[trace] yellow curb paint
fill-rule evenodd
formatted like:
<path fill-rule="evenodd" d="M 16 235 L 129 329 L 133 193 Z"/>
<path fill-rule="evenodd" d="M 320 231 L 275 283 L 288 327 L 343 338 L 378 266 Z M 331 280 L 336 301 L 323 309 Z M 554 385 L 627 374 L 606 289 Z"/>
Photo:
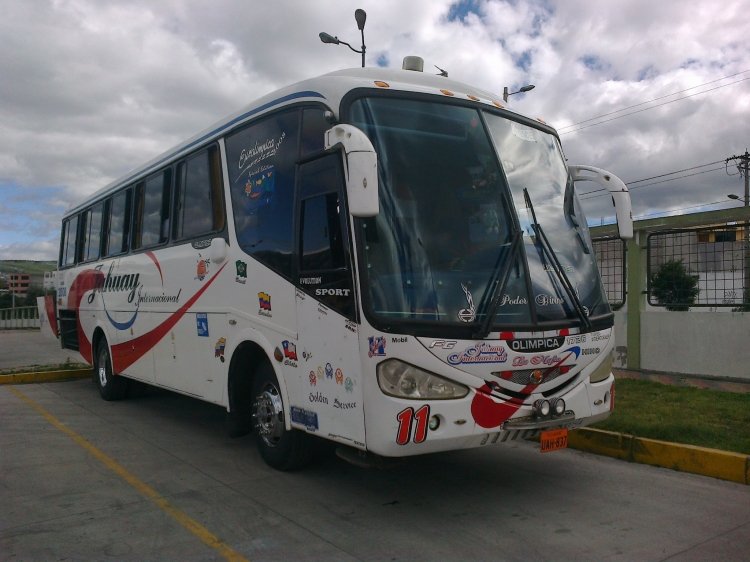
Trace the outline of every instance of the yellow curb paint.
<path fill-rule="evenodd" d="M 16 388 L 10 387 L 10 391 L 45 418 L 49 423 L 72 439 L 77 444 L 159 507 L 204 543 L 215 550 L 228 561 L 237 562 L 247 562 L 246 558 L 234 550 L 206 528 L 183 512 L 174 506 L 154 489 L 139 479 L 112 458 L 65 425 L 40 405 Z"/>
<path fill-rule="evenodd" d="M 573 431 L 569 434 L 569 446 L 573 448 L 635 462 L 703 475 L 748 485 L 750 481 L 750 456 L 747 455 L 688 445 L 677 444 L 596 429 L 587 428 Z"/>
<path fill-rule="evenodd" d="M 45 371 L 25 373 L 5 374 L 0 374 L 0 385 L 7 384 L 18 384 L 33 383 L 50 382 L 67 380 L 90 377 L 92 372 L 90 367 L 85 369 L 75 369 L 52 371 Z"/>

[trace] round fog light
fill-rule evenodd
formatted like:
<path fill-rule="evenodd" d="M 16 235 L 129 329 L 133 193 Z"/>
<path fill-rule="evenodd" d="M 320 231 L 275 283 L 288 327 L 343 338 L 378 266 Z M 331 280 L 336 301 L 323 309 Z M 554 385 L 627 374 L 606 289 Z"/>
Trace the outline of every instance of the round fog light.
<path fill-rule="evenodd" d="M 555 398 L 552 403 L 552 411 L 554 416 L 558 416 L 562 415 L 565 411 L 566 405 L 564 399 L 560 398 Z"/>
<path fill-rule="evenodd" d="M 435 415 L 430 418 L 429 423 L 429 429 L 433 431 L 438 429 L 440 425 L 440 420 L 439 416 Z"/>
<path fill-rule="evenodd" d="M 538 399 L 534 404 L 534 410 L 537 416 L 544 417 L 549 416 L 551 407 L 549 401 L 545 399 Z"/>

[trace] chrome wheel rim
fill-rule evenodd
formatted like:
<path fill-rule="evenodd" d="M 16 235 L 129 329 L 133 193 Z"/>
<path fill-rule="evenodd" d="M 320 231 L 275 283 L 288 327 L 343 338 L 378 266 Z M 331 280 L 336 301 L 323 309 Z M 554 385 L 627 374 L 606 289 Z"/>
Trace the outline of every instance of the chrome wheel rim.
<path fill-rule="evenodd" d="M 253 417 L 255 430 L 267 445 L 274 448 L 278 443 L 283 435 L 285 428 L 283 417 L 283 405 L 278 390 L 275 386 L 268 384 L 259 395 L 255 398 L 253 406 Z"/>

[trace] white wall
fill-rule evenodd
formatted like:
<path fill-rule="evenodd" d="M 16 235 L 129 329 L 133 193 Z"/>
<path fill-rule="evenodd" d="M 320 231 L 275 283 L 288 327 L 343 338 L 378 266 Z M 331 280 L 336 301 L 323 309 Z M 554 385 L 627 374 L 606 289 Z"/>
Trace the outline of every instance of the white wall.
<path fill-rule="evenodd" d="M 705 312 L 641 311 L 641 369 L 646 370 L 750 379 L 750 313 Z M 626 345 L 625 333 L 619 332 L 616 336 L 616 345 Z"/>

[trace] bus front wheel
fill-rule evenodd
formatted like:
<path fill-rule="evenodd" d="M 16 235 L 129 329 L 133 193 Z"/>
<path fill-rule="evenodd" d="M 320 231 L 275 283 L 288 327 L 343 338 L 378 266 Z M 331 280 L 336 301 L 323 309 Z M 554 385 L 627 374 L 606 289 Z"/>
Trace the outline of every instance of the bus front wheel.
<path fill-rule="evenodd" d="M 95 378 L 98 389 L 101 396 L 104 400 L 109 401 L 120 400 L 124 398 L 128 390 L 127 379 L 114 375 L 108 344 L 103 337 L 98 344 L 95 369 Z"/>
<path fill-rule="evenodd" d="M 309 436 L 298 430 L 287 430 L 285 425 L 283 401 L 279 389 L 278 381 L 270 365 L 264 361 L 257 370 L 254 378 L 252 411 L 253 425 L 259 452 L 266 463 L 272 467 L 284 471 L 298 469 L 308 464 L 312 457 L 312 444 Z"/>

